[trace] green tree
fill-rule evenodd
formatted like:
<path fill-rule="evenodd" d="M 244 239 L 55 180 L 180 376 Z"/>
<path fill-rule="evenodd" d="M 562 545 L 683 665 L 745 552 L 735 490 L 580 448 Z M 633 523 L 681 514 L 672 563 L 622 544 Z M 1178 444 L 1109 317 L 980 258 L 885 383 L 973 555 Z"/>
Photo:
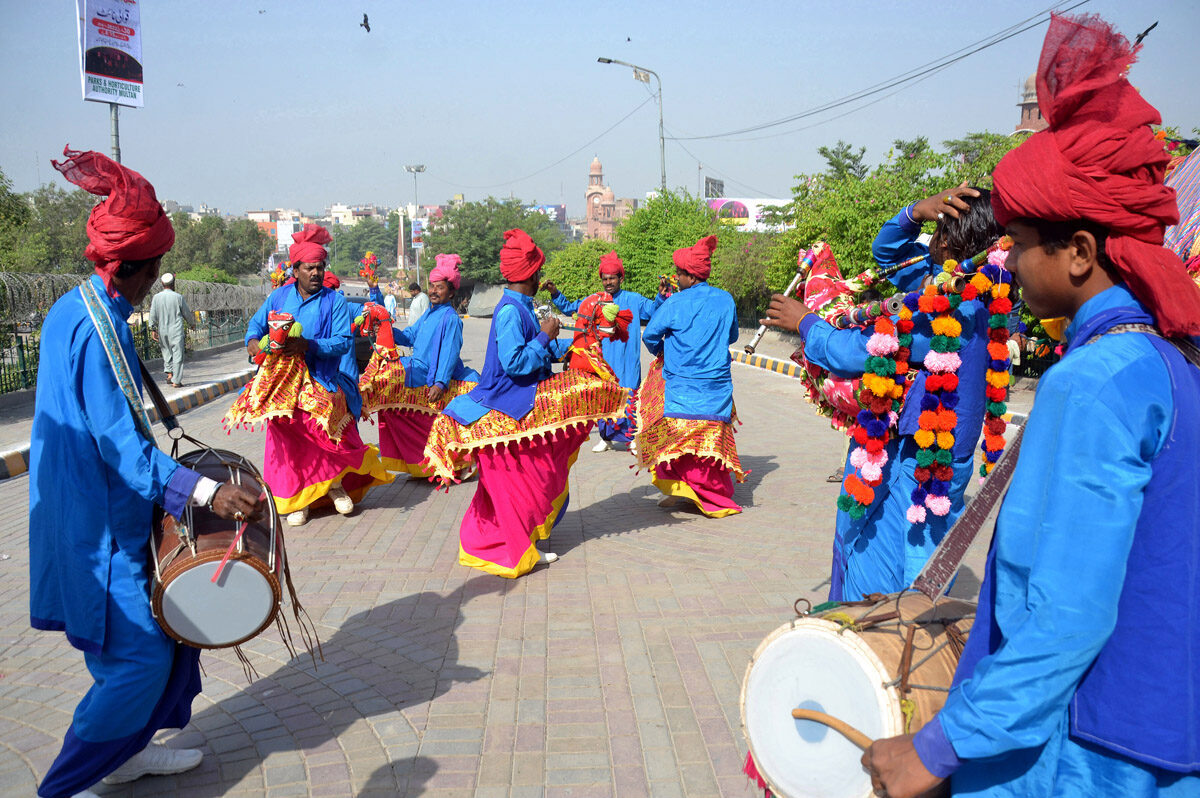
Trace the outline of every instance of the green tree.
<path fill-rule="evenodd" d="M 516 227 L 525 230 L 548 256 L 565 246 L 562 235 L 557 225 L 541 212 L 527 210 L 519 199 L 512 198 L 501 200 L 491 197 L 483 201 L 463 203 L 449 207 L 441 219 L 432 220 L 427 229 L 422 261 L 431 264 L 436 253 L 456 253 L 463 259 L 461 270 L 464 277 L 496 285 L 504 282 L 499 269 L 499 252 L 504 243 L 503 232 Z"/>
<path fill-rule="evenodd" d="M 767 286 L 767 274 L 777 234 L 725 230 L 719 234 L 718 247 L 714 254 L 712 272 L 708 281 L 731 294 L 735 301 L 739 318 L 744 325 L 757 326 L 756 320 L 762 316 L 771 294 Z"/>
<path fill-rule="evenodd" d="M 390 274 L 396 263 L 396 247 L 398 215 L 394 211 L 389 217 L 389 225 L 372 218 L 361 219 L 352 226 L 335 226 L 333 231 L 332 254 L 330 265 L 339 277 L 357 276 L 360 267 L 360 261 L 368 250 L 372 252 L 379 258 L 381 269 L 387 269 Z"/>
<path fill-rule="evenodd" d="M 571 300 L 580 299 L 601 289 L 598 274 L 599 264 L 601 257 L 614 249 L 609 242 L 597 239 L 590 239 L 568 244 L 548 257 L 543 276 L 545 280 L 554 282 L 558 288 Z"/>
<path fill-rule="evenodd" d="M 213 269 L 232 275 L 257 275 L 271 253 L 274 243 L 268 235 L 249 219 L 239 219 L 228 222 L 219 216 L 207 215 L 195 220 L 186 213 L 180 212 L 171 216 L 176 235 L 174 247 L 164 257 L 161 269 L 178 274 L 198 269 Z"/>
<path fill-rule="evenodd" d="M 238 280 L 223 270 L 207 266 L 193 268 L 175 274 L 177 280 L 186 280 L 200 282 L 238 284 Z"/>
<path fill-rule="evenodd" d="M 818 148 L 818 152 L 826 161 L 828 165 L 826 173 L 832 180 L 841 180 L 849 178 L 861 179 L 867 175 L 869 168 L 864 161 L 865 147 L 860 147 L 856 153 L 851 145 L 839 139 L 836 145 L 832 147 L 822 146 Z"/>
<path fill-rule="evenodd" d="M 675 249 L 694 244 L 699 239 L 710 234 L 721 234 L 721 226 L 714 213 L 702 200 L 687 193 L 676 193 L 668 191 L 650 199 L 619 224 L 616 230 L 616 250 L 622 259 L 626 270 L 625 288 L 652 298 L 657 293 L 660 275 L 674 273 L 672 254 Z"/>
<path fill-rule="evenodd" d="M 7 267 L 14 271 L 83 274 L 91 270 L 91 264 L 83 255 L 87 245 L 86 223 L 91 210 L 99 198 L 79 189 L 68 192 L 50 183 L 22 196 L 29 210 L 26 224 L 17 231 L 12 241 L 12 255 Z"/>

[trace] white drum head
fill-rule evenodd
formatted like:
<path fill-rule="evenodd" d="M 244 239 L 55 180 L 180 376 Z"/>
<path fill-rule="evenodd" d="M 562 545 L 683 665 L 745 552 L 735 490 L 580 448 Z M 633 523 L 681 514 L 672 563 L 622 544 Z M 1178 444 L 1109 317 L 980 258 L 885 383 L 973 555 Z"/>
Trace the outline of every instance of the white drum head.
<path fill-rule="evenodd" d="M 224 647 L 244 641 L 260 630 L 270 619 L 276 600 L 272 586 L 262 572 L 246 562 L 238 559 L 231 559 L 226 564 L 221 577 L 215 585 L 211 580 L 221 561 L 213 560 L 199 564 L 178 575 L 163 589 L 161 613 L 163 622 L 184 639 L 200 647 Z"/>
<path fill-rule="evenodd" d="M 853 632 L 840 633 L 838 624 L 815 618 L 802 618 L 779 628 L 761 643 L 748 668 L 742 690 L 742 725 L 758 770 L 776 794 L 785 798 L 865 798 L 872 795 L 870 780 L 860 764 L 862 751 L 838 732 L 814 721 L 793 719 L 790 711 L 795 708 L 814 709 L 841 719 L 874 740 L 901 733 L 902 725 L 897 688 L 882 687 L 890 678 L 878 656 Z"/>

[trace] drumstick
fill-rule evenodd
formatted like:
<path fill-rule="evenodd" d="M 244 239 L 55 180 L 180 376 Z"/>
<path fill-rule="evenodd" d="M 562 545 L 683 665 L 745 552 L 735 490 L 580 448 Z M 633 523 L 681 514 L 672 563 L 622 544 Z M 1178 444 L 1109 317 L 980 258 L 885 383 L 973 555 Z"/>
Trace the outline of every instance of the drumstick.
<path fill-rule="evenodd" d="M 249 523 L 249 519 L 245 518 L 242 522 L 238 531 L 217 567 L 210 581 L 214 584 L 218 582 L 223 570 L 241 539 Z M 267 500 L 267 496 L 264 490 L 258 498 L 259 502 Z"/>
<path fill-rule="evenodd" d="M 793 718 L 811 720 L 825 725 L 837 731 L 861 749 L 865 751 L 873 742 L 868 736 L 842 720 L 817 710 L 801 709 L 797 708 L 791 711 Z"/>

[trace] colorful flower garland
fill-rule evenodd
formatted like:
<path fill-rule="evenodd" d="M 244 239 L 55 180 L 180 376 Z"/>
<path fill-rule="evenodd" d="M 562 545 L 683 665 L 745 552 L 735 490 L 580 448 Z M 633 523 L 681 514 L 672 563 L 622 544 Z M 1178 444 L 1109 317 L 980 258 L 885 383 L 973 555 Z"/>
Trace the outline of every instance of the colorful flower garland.
<path fill-rule="evenodd" d="M 1006 423 L 1003 417 L 1007 410 L 1006 400 L 1011 379 L 1009 372 L 1011 364 L 1008 342 L 1010 336 L 1007 318 L 1013 307 L 1010 297 L 1012 274 L 1003 267 L 1012 244 L 1012 239 L 1006 236 L 1000 240 L 998 248 L 989 254 L 987 263 L 971 279 L 961 292 L 964 300 L 977 298 L 987 302 L 989 333 L 988 354 L 989 358 L 985 392 L 987 401 L 983 440 L 981 444 L 983 455 L 980 476 L 986 476 L 994 467 L 1003 451 Z"/>
<path fill-rule="evenodd" d="M 894 323 L 886 316 L 879 317 L 874 323 L 874 331 L 867 344 L 868 354 L 860 395 L 860 410 L 851 434 L 858 445 L 851 454 L 850 461 L 855 470 L 848 473 L 843 481 L 844 493 L 838 497 L 838 507 L 856 520 L 864 516 L 867 507 L 874 501 L 874 488 L 882 483 L 882 470 L 888 459 L 885 448 L 897 419 L 902 400 L 907 387 L 912 340 L 912 313 L 906 308 L 900 312 L 898 321 Z"/>

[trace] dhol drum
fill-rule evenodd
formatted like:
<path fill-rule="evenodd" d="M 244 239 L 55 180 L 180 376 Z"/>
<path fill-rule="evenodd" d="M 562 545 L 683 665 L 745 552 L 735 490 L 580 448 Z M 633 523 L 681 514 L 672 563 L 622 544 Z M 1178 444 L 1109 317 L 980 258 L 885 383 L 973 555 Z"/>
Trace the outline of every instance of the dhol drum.
<path fill-rule="evenodd" d="M 238 540 L 241 523 L 222 519 L 205 508 L 187 508 L 180 522 L 164 512 L 151 541 L 151 563 L 154 575 L 151 599 L 153 615 L 167 634 L 179 642 L 199 648 L 223 648 L 238 645 L 258 635 L 277 617 L 282 597 L 282 583 L 287 580 L 287 563 L 280 522 L 270 493 L 257 470 L 248 460 L 232 452 L 208 448 L 191 451 L 177 458 L 180 463 L 216 481 L 246 485 L 267 495 L 268 517 L 248 522 Z"/>
<path fill-rule="evenodd" d="M 843 603 L 798 618 L 776 629 L 760 643 L 747 668 L 741 694 L 742 723 L 757 770 L 774 794 L 788 798 L 865 798 L 872 795 L 870 779 L 860 764 L 862 749 L 840 732 L 820 721 L 794 718 L 791 710 L 815 710 L 853 727 L 872 741 L 915 731 L 942 708 L 975 612 L 975 603 L 943 597 L 936 604 L 921 593 L 905 592 L 854 603 Z"/>

